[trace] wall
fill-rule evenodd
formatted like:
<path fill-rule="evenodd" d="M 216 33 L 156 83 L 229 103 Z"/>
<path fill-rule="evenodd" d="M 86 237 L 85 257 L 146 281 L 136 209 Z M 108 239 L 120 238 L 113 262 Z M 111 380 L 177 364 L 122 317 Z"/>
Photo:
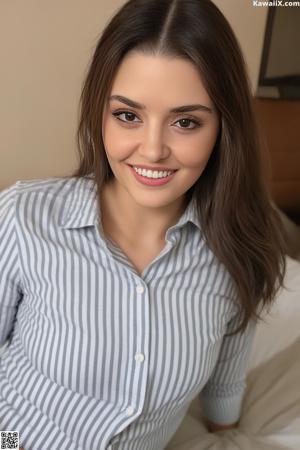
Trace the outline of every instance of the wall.
<path fill-rule="evenodd" d="M 118 0 L 111 0 L 107 2 L 97 0 L 52 0 L 48 3 L 37 0 L 1 0 L 0 5 L 0 51 L 1 61 L 0 84 L 0 133 L 1 137 L 0 154 L 0 189 L 19 179 L 42 178 L 48 176 L 59 176 L 70 173 L 77 164 L 75 137 L 77 122 L 77 109 L 82 82 L 89 59 L 92 54 L 101 30 L 116 9 L 125 2 Z M 254 8 L 250 0 L 215 0 L 217 4 L 233 26 L 243 49 L 249 69 L 252 85 L 256 86 L 267 8 Z"/>
<path fill-rule="evenodd" d="M 263 46 L 264 34 L 267 16 L 267 12 L 268 8 L 264 7 L 254 7 L 251 0 L 214 0 L 215 3 L 229 21 L 238 39 L 245 57 L 246 63 L 247 64 L 253 93 L 255 92 L 257 86 L 259 73 L 260 60 Z"/>

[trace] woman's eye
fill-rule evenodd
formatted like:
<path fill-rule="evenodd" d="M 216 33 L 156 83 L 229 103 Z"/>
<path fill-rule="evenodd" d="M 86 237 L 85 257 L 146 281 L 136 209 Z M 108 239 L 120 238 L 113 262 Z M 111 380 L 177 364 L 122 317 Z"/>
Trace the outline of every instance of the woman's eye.
<path fill-rule="evenodd" d="M 121 111 L 117 112 L 113 112 L 112 115 L 122 122 L 127 123 L 139 123 L 134 121 L 134 117 L 137 118 L 137 117 L 134 113 L 127 111 Z M 194 119 L 188 118 L 183 118 L 178 120 L 174 123 L 180 122 L 182 126 L 181 126 L 177 128 L 183 129 L 192 130 L 201 126 L 201 122 L 198 121 Z M 124 120 L 119 118 L 122 114 L 123 115 L 130 120 Z M 195 126 L 191 127 L 185 125 L 190 125 L 188 124 L 192 124 Z"/>
<path fill-rule="evenodd" d="M 111 114 L 116 117 L 119 120 L 123 122 L 133 122 L 134 124 L 133 120 L 130 120 L 134 117 L 137 117 L 134 113 L 126 111 L 121 111 L 119 112 L 115 112 Z M 122 114 L 128 118 L 129 116 L 129 121 L 125 120 L 123 120 L 119 118 Z"/>
<path fill-rule="evenodd" d="M 184 118 L 177 121 L 178 122 L 182 122 L 183 124 L 190 123 L 194 124 L 195 125 L 191 128 L 184 126 L 179 128 L 188 129 L 194 129 L 202 125 L 201 124 L 201 123 L 193 119 L 185 118 Z"/>

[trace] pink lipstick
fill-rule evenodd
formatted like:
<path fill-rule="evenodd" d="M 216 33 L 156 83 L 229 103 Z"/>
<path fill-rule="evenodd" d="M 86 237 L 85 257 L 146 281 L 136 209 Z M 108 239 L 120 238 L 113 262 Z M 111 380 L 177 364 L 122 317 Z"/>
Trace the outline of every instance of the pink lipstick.
<path fill-rule="evenodd" d="M 168 176 L 161 178 L 148 178 L 137 173 L 133 167 L 129 165 L 129 167 L 136 179 L 138 181 L 142 184 L 150 186 L 160 186 L 168 183 L 174 176 L 176 172 L 176 171 L 171 174 Z"/>

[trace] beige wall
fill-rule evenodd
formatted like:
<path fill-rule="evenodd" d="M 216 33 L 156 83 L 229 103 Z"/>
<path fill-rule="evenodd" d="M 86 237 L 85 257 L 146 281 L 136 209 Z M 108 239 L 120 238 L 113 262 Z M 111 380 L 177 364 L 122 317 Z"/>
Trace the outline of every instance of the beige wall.
<path fill-rule="evenodd" d="M 0 4 L 0 52 L 1 60 L 0 83 L 0 190 L 19 179 L 41 178 L 69 174 L 77 164 L 75 137 L 77 122 L 77 109 L 81 85 L 87 65 L 97 41 L 101 29 L 116 9 L 125 2 L 120 0 L 101 1 L 97 0 L 52 0 L 48 2 L 37 0 L 2 0 Z M 254 8 L 249 0 L 215 0 L 234 28 L 245 54 L 253 87 L 256 86 L 267 8 Z"/>
<path fill-rule="evenodd" d="M 258 80 L 260 60 L 262 51 L 267 14 L 267 7 L 256 7 L 252 6 L 252 0 L 213 0 L 229 21 L 239 41 L 246 60 L 247 65 L 253 92 L 256 91 Z"/>

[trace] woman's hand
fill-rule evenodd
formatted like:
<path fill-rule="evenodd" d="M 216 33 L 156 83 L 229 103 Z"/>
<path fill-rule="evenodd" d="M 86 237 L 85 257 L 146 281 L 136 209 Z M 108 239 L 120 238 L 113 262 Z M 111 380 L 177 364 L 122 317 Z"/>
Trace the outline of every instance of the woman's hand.
<path fill-rule="evenodd" d="M 240 422 L 236 422 L 231 424 L 224 425 L 215 423 L 207 419 L 204 419 L 205 424 L 209 432 L 213 432 L 227 430 L 235 428 L 238 428 L 238 423 Z"/>

